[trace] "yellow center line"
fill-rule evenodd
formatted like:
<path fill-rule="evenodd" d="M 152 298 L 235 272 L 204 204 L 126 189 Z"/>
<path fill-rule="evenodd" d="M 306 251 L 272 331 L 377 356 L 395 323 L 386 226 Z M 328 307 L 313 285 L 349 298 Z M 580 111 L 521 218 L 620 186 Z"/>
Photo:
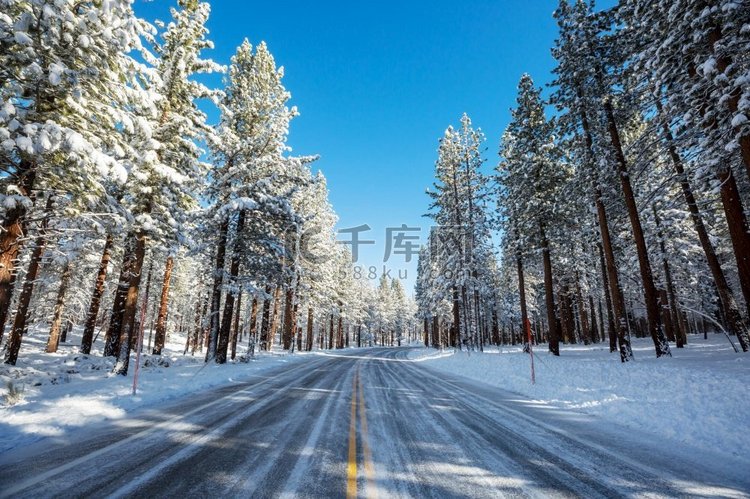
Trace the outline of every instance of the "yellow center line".
<path fill-rule="evenodd" d="M 357 497 L 357 467 L 356 444 L 356 415 L 357 403 L 356 399 L 358 379 L 358 367 L 353 379 L 353 385 L 351 401 L 351 406 L 348 455 L 347 478 L 347 488 L 346 497 L 349 499 Z"/>
<path fill-rule="evenodd" d="M 368 431 L 367 427 L 366 408 L 363 389 L 363 385 L 360 378 L 358 379 L 359 387 L 359 405 L 361 438 L 363 451 L 365 472 L 367 483 L 368 497 L 376 497 L 374 482 L 374 469 L 372 460 L 372 456 L 368 442 L 367 435 Z"/>

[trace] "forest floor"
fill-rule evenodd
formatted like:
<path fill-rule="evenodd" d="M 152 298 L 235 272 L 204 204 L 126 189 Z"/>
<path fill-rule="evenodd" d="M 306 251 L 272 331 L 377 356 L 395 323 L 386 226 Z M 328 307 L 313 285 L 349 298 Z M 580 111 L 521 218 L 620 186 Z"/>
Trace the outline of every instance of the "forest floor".
<path fill-rule="evenodd" d="M 412 350 L 409 358 L 439 371 L 481 381 L 528 397 L 541 407 L 575 410 L 590 414 L 592 419 L 652 433 L 656 439 L 663 438 L 665 442 L 678 442 L 710 451 L 717 451 L 736 457 L 746 457 L 750 444 L 750 432 L 746 431 L 750 420 L 747 388 L 750 377 L 750 353 L 735 353 L 725 335 L 709 334 L 705 341 L 702 335 L 690 335 L 685 349 L 672 348 L 672 358 L 655 359 L 653 344 L 650 339 L 633 339 L 634 362 L 621 364 L 617 353 L 610 353 L 607 344 L 577 345 L 561 345 L 561 357 L 553 357 L 542 344 L 534 350 L 535 385 L 531 383 L 531 364 L 529 355 L 522 352 L 520 347 L 485 348 L 484 352 Z"/>
<path fill-rule="evenodd" d="M 75 328 L 55 354 L 44 353 L 49 327 L 31 327 L 24 339 L 17 366 L 0 365 L 0 453 L 48 437 L 63 435 L 69 430 L 126 417 L 127 413 L 140 408 L 158 407 L 160 403 L 179 398 L 214 387 L 240 383 L 282 363 L 294 363 L 305 357 L 305 353 L 290 355 L 282 351 L 257 353 L 247 364 L 238 360 L 247 350 L 247 345 L 237 346 L 237 361 L 229 361 L 226 365 L 204 364 L 205 351 L 183 355 L 186 337 L 170 334 L 162 356 L 150 355 L 145 343 L 141 357 L 137 392 L 133 396 L 133 371 L 136 354 L 131 354 L 130 370 L 127 377 L 111 374 L 113 359 L 100 356 L 103 349 L 103 333 L 98 336 L 92 350 L 96 354 L 84 355 L 79 353 L 82 329 Z M 10 383 L 21 392 L 18 401 L 9 405 L 7 398 Z"/>

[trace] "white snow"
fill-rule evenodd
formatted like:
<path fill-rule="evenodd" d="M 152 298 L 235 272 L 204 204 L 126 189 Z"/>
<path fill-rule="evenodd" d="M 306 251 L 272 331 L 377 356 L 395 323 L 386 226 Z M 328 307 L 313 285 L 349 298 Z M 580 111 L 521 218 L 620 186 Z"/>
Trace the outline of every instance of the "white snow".
<path fill-rule="evenodd" d="M 85 48 L 84 49 L 89 47 L 91 42 L 90 38 L 86 35 L 80 35 L 78 39 L 78 44 L 81 48 Z"/>
<path fill-rule="evenodd" d="M 30 137 L 24 136 L 18 136 L 15 140 L 17 147 L 22 151 L 28 154 L 33 154 L 33 143 Z"/>
<path fill-rule="evenodd" d="M 137 394 L 132 396 L 135 354 L 131 355 L 130 371 L 127 377 L 109 374 L 115 359 L 101 357 L 104 331 L 99 336 L 90 356 L 78 354 L 81 330 L 76 328 L 56 354 L 44 354 L 48 327 L 34 327 L 24 339 L 17 367 L 0 364 L 0 453 L 27 445 L 45 437 L 63 436 L 71 430 L 125 417 L 128 412 L 144 407 L 154 407 L 166 400 L 181 397 L 219 385 L 228 385 L 240 382 L 283 363 L 294 363 L 309 357 L 306 353 L 256 353 L 256 359 L 246 363 L 229 361 L 226 365 L 204 364 L 204 353 L 182 356 L 186 337 L 170 334 L 161 363 L 158 356 L 142 354 Z M 23 401 L 8 407 L 4 402 L 9 382 L 23 389 Z M 238 357 L 246 351 L 246 346 L 237 346 Z"/>
<path fill-rule="evenodd" d="M 65 70 L 65 66 L 57 63 L 53 63 L 49 65 L 49 81 L 51 85 L 56 86 L 60 84 L 62 76 L 62 74 Z"/>
<path fill-rule="evenodd" d="M 16 31 L 14 34 L 14 38 L 16 42 L 17 43 L 21 45 L 30 45 L 34 42 L 32 40 L 28 35 L 28 34 L 22 31 Z"/>
<path fill-rule="evenodd" d="M 52 149 L 52 145 L 50 137 L 48 133 L 43 129 L 39 134 L 37 141 L 38 147 L 40 152 L 47 152 Z"/>
<path fill-rule="evenodd" d="M 67 145 L 72 153 L 77 154 L 82 154 L 87 152 L 87 143 L 83 136 L 77 132 L 68 130 L 66 134 L 66 139 Z"/>
<path fill-rule="evenodd" d="M 741 113 L 737 113 L 733 118 L 731 123 L 732 127 L 737 128 L 748 122 L 748 118 L 743 114 Z"/>
<path fill-rule="evenodd" d="M 0 109 L 0 118 L 4 121 L 14 115 L 16 111 L 14 105 L 9 101 L 5 101 Z"/>
<path fill-rule="evenodd" d="M 562 346 L 560 358 L 553 357 L 541 346 L 535 350 L 536 385 L 530 382 L 530 357 L 517 347 L 487 348 L 484 353 L 443 351 L 422 349 L 410 352 L 411 357 L 429 367 L 488 383 L 532 398 L 537 404 L 582 411 L 607 424 L 619 424 L 654 433 L 655 438 L 663 438 L 666 446 L 671 439 L 708 450 L 725 452 L 739 457 L 746 456 L 750 443 L 747 382 L 750 371 L 750 354 L 735 353 L 724 336 L 710 334 L 707 341 L 701 336 L 691 336 L 685 349 L 672 348 L 673 358 L 655 359 L 651 339 L 637 339 L 633 342 L 635 361 L 621 365 L 617 352 L 610 355 L 607 344 Z"/>

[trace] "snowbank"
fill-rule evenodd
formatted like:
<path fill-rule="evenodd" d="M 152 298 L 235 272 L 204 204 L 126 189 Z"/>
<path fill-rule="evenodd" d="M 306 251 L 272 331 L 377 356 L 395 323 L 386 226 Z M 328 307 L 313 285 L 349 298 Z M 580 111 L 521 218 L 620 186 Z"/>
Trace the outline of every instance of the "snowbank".
<path fill-rule="evenodd" d="M 69 429 L 121 418 L 136 408 L 157 406 L 161 402 L 216 386 L 237 383 L 284 363 L 297 362 L 309 354 L 259 353 L 250 363 L 230 362 L 226 365 L 204 364 L 203 354 L 182 356 L 185 338 L 174 334 L 169 338 L 162 357 L 142 354 L 137 394 L 132 396 L 135 354 L 131 356 L 130 372 L 127 377 L 110 374 L 114 360 L 101 357 L 103 334 L 91 350 L 97 355 L 82 355 L 78 353 L 81 332 L 77 328 L 56 354 L 44 354 L 47 330 L 34 328 L 24 340 L 17 367 L 0 364 L 0 452 L 28 444 L 45 437 L 63 436 Z M 10 407 L 3 404 L 9 381 L 23 390 L 22 401 Z M 238 356 L 246 350 L 238 346 Z"/>
<path fill-rule="evenodd" d="M 635 362 L 621 365 L 616 353 L 610 354 L 605 344 L 562 346 L 560 358 L 553 357 L 541 346 L 535 350 L 536 384 L 532 385 L 530 379 L 530 357 L 518 348 L 486 349 L 484 353 L 472 353 L 421 349 L 410 352 L 410 358 L 434 369 L 471 378 L 527 396 L 542 404 L 582 411 L 600 417 L 608 423 L 619 423 L 697 447 L 725 452 L 741 457 L 746 456 L 750 445 L 750 432 L 746 432 L 750 419 L 747 386 L 750 373 L 750 354 L 736 354 L 723 335 L 710 335 L 707 341 L 701 336 L 691 336 L 685 349 L 672 349 L 673 359 L 655 359 L 651 340 L 639 339 L 634 341 Z"/>

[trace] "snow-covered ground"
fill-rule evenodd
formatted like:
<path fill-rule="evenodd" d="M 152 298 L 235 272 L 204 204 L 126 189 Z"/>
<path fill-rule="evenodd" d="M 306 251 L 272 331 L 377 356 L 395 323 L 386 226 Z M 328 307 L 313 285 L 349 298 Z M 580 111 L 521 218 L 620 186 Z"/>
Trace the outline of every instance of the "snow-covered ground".
<path fill-rule="evenodd" d="M 110 374 L 114 360 L 100 356 L 103 346 L 103 333 L 99 336 L 92 350 L 97 354 L 86 356 L 78 353 L 81 330 L 76 328 L 56 354 L 43 353 L 46 343 L 47 328 L 33 328 L 24 339 L 17 367 L 0 364 L 0 453 L 19 446 L 26 445 L 47 436 L 61 436 L 71 429 L 125 417 L 132 410 L 144 407 L 153 407 L 164 401 L 216 386 L 237 383 L 283 363 L 292 363 L 304 358 L 307 354 L 264 353 L 255 355 L 255 359 L 248 363 L 232 362 L 222 366 L 204 363 L 202 353 L 183 355 L 185 336 L 170 335 L 162 357 L 142 354 L 137 391 L 137 395 L 132 395 L 135 354 L 131 355 L 130 373 L 127 377 Z M 21 401 L 9 407 L 5 402 L 9 382 L 23 390 Z M 238 346 L 237 358 L 246 351 L 246 346 Z"/>
<path fill-rule="evenodd" d="M 612 424 L 621 424 L 701 448 L 730 453 L 737 457 L 747 456 L 750 448 L 750 403 L 748 399 L 748 381 L 750 377 L 750 354 L 735 353 L 725 336 L 716 334 L 704 340 L 702 336 L 691 336 L 685 349 L 672 348 L 673 358 L 655 359 L 651 339 L 635 339 L 634 346 L 635 362 L 621 365 L 616 353 L 610 354 L 605 344 L 562 346 L 560 358 L 550 355 L 542 345 L 535 350 L 536 385 L 530 381 L 530 357 L 514 347 L 490 348 L 483 353 L 473 353 L 421 349 L 410 352 L 410 358 L 432 368 L 474 379 L 528 396 L 540 404 L 583 411 Z"/>

